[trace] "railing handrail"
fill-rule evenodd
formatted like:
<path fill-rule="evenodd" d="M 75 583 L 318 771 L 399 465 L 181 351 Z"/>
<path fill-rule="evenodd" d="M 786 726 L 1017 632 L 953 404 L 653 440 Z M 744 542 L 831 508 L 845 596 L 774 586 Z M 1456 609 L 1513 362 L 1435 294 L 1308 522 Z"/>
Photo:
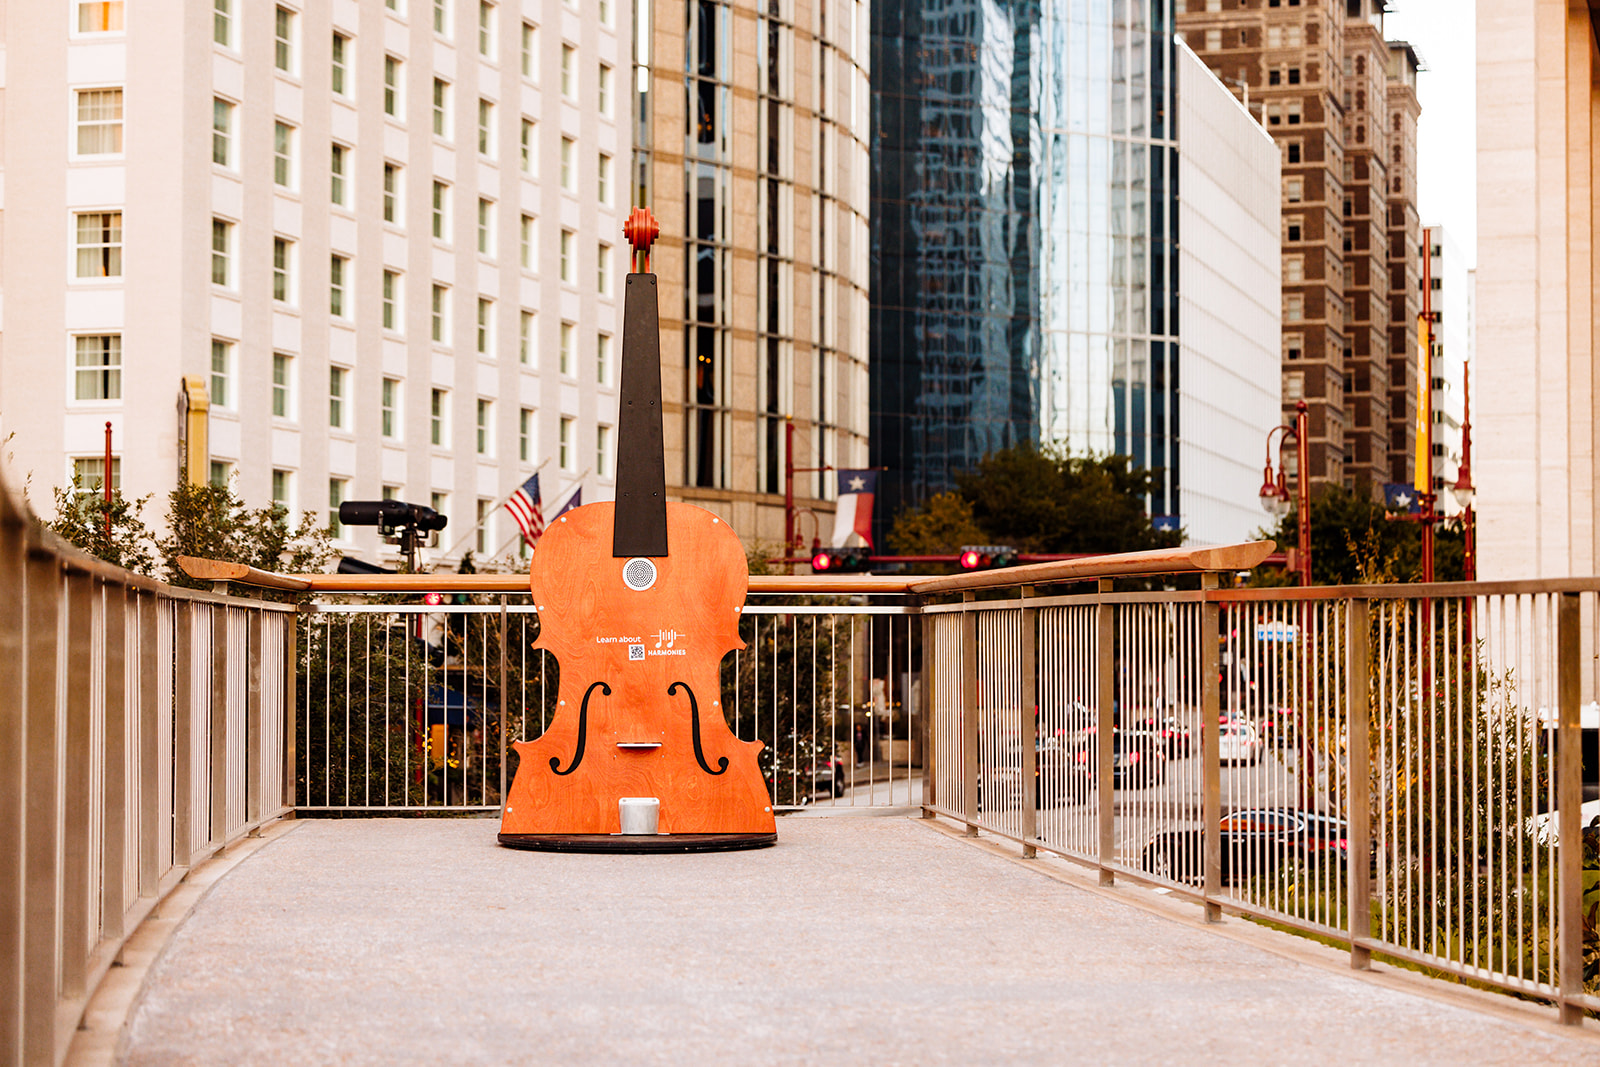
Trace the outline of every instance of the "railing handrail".
<path fill-rule="evenodd" d="M 1200 546 L 1111 554 L 1019 566 L 999 570 L 939 577 L 750 575 L 750 594 L 931 594 L 1089 580 L 1096 578 L 1245 570 L 1255 567 L 1272 552 L 1276 543 L 1268 540 L 1222 546 Z M 181 556 L 177 562 L 194 579 L 308 593 L 416 593 L 420 592 L 513 594 L 529 591 L 527 574 L 277 574 L 234 562 Z"/>

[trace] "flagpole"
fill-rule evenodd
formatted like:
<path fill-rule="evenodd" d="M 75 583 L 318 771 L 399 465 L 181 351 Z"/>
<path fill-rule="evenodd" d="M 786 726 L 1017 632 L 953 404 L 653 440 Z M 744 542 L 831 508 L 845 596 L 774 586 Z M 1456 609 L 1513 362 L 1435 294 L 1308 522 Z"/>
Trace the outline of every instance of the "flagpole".
<path fill-rule="evenodd" d="M 485 558 L 495 559 L 513 543 L 523 536 L 520 529 L 490 555 Z M 583 480 L 591 470 L 593 468 L 584 468 L 586 469 L 574 478 L 572 483 L 569 483 L 569 488 L 572 484 L 576 484 L 579 489 L 581 489 Z M 567 490 L 563 489 L 557 493 L 557 499 L 567 495 Z M 549 463 L 548 459 L 544 462 Z M 491 510 L 490 514 L 494 513 Z M 487 514 L 484 519 L 487 519 Z"/>
<path fill-rule="evenodd" d="M 441 556 L 440 560 L 448 559 L 458 549 L 469 540 L 492 514 L 504 505 L 517 490 L 513 489 L 509 494 L 474 523 L 450 549 Z M 530 477 L 540 474 L 554 457 L 548 457 L 539 464 Z"/>

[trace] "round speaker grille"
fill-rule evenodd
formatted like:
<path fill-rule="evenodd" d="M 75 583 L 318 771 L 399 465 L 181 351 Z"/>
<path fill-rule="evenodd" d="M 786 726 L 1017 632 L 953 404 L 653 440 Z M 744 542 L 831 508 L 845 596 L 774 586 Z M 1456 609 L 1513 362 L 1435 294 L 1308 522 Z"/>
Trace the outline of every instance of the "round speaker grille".
<path fill-rule="evenodd" d="M 625 585 L 633 591 L 645 591 L 652 587 L 657 577 L 657 568 L 648 558 L 637 557 L 628 560 L 624 565 L 623 578 Z"/>

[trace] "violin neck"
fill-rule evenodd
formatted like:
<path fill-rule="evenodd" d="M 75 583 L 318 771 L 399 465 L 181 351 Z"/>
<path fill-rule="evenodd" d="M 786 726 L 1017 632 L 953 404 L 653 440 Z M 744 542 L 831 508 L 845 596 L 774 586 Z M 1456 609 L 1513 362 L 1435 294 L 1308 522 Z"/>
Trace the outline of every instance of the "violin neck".
<path fill-rule="evenodd" d="M 631 272 L 626 279 L 622 345 L 613 549 L 614 558 L 661 557 L 668 555 L 658 298 L 656 274 Z"/>

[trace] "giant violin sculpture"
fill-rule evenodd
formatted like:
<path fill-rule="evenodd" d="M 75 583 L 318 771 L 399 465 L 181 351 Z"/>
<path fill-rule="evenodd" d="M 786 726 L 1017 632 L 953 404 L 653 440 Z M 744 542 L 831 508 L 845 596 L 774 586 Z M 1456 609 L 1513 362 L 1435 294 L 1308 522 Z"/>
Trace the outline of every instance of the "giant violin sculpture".
<path fill-rule="evenodd" d="M 724 521 L 704 509 L 665 499 L 657 280 L 649 270 L 648 250 L 660 228 L 647 210 L 634 209 L 624 231 L 644 265 L 626 278 L 616 500 L 578 507 L 549 524 L 532 557 L 530 585 L 542 626 L 536 646 L 553 652 L 560 665 L 559 703 L 548 729 L 537 739 L 513 744 L 520 759 L 502 817 L 499 843 L 512 847 L 572 851 L 688 851 L 759 847 L 776 842 L 775 819 L 757 759 L 762 743 L 740 741 L 728 728 L 720 701 L 720 662 L 727 652 L 744 647 L 737 628 L 749 581 L 746 558 L 739 539 Z M 622 798 L 657 798 L 660 828 L 656 834 L 622 834 L 619 808 Z"/>

